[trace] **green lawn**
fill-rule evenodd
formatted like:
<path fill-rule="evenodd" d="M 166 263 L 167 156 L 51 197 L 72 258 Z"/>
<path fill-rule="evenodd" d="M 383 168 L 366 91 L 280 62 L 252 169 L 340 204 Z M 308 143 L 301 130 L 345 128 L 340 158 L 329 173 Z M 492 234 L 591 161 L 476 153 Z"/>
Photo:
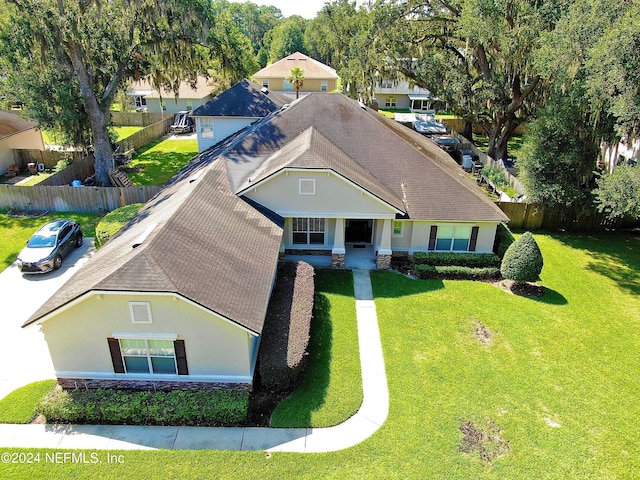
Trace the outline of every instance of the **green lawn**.
<path fill-rule="evenodd" d="M 350 272 L 336 272 L 318 271 L 316 275 L 316 304 L 314 312 L 308 368 L 302 386 L 278 405 L 272 416 L 271 425 L 275 427 L 320 427 L 338 425 L 357 411 L 362 401 L 361 377 L 355 308 L 355 301 L 353 297 L 353 278 Z"/>
<path fill-rule="evenodd" d="M 307 478 L 530 479 L 635 479 L 640 469 L 640 411 L 637 407 L 637 381 L 640 365 L 640 237 L 622 234 L 582 235 L 535 235 L 546 261 L 541 277 L 548 294 L 538 299 L 519 298 L 487 283 L 460 281 L 415 281 L 390 272 L 372 272 L 372 277 L 390 392 L 390 414 L 385 424 L 371 438 L 347 450 L 323 454 L 306 454 L 220 451 L 118 451 L 123 463 L 109 463 L 101 452 L 102 464 L 58 464 L 0 465 L 0 478 L 250 478 L 289 479 Z M 487 454 L 502 453 L 491 460 L 482 460 L 478 452 L 464 446 L 461 426 L 492 435 L 477 435 Z M 482 325 L 493 341 L 486 346 L 473 334 L 475 326 Z M 44 455 L 45 450 L 29 450 Z"/>
<path fill-rule="evenodd" d="M 117 126 L 111 128 L 116 134 L 116 141 L 120 141 L 126 138 L 143 129 L 145 127 L 137 126 Z"/>
<path fill-rule="evenodd" d="M 55 212 L 37 218 L 15 217 L 11 217 L 6 214 L 6 210 L 0 210 L 0 248 L 0 272 L 15 261 L 17 255 L 24 246 L 26 242 L 37 229 L 46 223 L 56 218 L 70 218 L 80 223 L 84 235 L 88 237 L 95 237 L 95 228 L 101 217 L 101 214 L 87 213 Z"/>
<path fill-rule="evenodd" d="M 508 144 L 508 154 L 510 158 L 517 159 L 523 144 L 523 137 L 519 135 L 514 135 L 509 139 Z M 487 153 L 488 149 L 489 140 L 488 136 L 484 135 L 480 135 L 474 134 L 473 138 L 475 144 L 481 152 Z"/>
<path fill-rule="evenodd" d="M 8 423 L 25 424 L 30 423 L 36 413 L 36 406 L 41 399 L 52 391 L 56 385 L 56 381 L 52 379 L 32 383 L 16 390 L 0 400 L 0 423 Z"/>
<path fill-rule="evenodd" d="M 135 185 L 164 185 L 185 165 L 198 153 L 197 148 L 197 140 L 193 138 L 191 139 L 166 139 L 153 142 L 139 150 L 131 161 L 127 165 L 128 168 L 140 170 L 134 173 L 130 173 L 129 176 Z"/>

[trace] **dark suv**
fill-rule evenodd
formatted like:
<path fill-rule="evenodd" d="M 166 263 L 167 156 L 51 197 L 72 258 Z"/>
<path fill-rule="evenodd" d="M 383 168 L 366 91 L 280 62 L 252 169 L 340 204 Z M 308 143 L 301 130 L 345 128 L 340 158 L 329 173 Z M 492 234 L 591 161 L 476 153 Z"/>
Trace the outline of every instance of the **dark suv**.
<path fill-rule="evenodd" d="M 18 255 L 17 262 L 19 268 L 23 274 L 44 273 L 60 268 L 63 257 L 67 256 L 75 247 L 80 247 L 83 243 L 83 235 L 79 224 L 69 219 L 58 219 L 46 224 L 33 234 L 26 246 Z"/>

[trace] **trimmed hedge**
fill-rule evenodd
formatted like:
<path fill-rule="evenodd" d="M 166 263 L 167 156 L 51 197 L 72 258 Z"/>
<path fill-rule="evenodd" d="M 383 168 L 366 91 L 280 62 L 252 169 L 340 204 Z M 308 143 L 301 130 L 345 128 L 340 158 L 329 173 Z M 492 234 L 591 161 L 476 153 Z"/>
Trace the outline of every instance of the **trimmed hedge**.
<path fill-rule="evenodd" d="M 141 425 L 176 425 L 213 426 L 238 424 L 246 420 L 249 403 L 249 391 L 216 390 L 204 391 L 188 391 L 176 390 L 168 392 L 133 391 L 110 389 L 95 389 L 67 391 L 57 387 L 38 404 L 37 411 L 45 417 L 48 423 L 128 424 Z"/>
<path fill-rule="evenodd" d="M 305 262 L 287 263 L 280 267 L 265 321 L 258 359 L 258 367 L 261 385 L 269 390 L 280 391 L 287 390 L 298 381 L 299 376 L 304 369 L 310 337 L 310 329 L 314 303 L 315 288 L 313 267 Z"/>
<path fill-rule="evenodd" d="M 437 252 L 414 252 L 413 257 L 414 265 L 450 266 L 479 268 L 492 267 L 499 268 L 500 264 L 500 258 L 496 255 L 492 253 L 475 254 L 471 253 Z"/>
<path fill-rule="evenodd" d="M 500 278 L 500 269 L 496 267 L 476 267 L 454 266 L 439 266 L 422 264 L 414 266 L 414 274 L 417 278 L 424 279 L 432 279 L 441 278 L 467 280 L 474 280 L 495 279 Z"/>
<path fill-rule="evenodd" d="M 503 223 L 499 223 L 497 228 L 493 251 L 501 259 L 502 259 L 510 245 L 516 241 L 513 235 L 508 226 Z"/>
<path fill-rule="evenodd" d="M 538 279 L 544 264 L 542 254 L 533 236 L 530 232 L 526 232 L 508 248 L 504 256 L 501 268 L 501 273 L 504 278 L 518 282 L 534 282 Z"/>

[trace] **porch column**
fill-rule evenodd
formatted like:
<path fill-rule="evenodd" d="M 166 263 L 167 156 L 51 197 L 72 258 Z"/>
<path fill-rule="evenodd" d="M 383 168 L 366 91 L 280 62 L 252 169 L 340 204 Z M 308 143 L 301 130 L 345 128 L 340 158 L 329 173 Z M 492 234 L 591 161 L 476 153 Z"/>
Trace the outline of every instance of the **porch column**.
<path fill-rule="evenodd" d="M 345 255 L 344 228 L 345 222 L 343 218 L 336 218 L 335 224 L 334 241 L 332 252 L 332 268 L 336 268 L 345 269 Z"/>
<path fill-rule="evenodd" d="M 378 245 L 376 263 L 378 269 L 390 269 L 391 261 L 392 252 L 391 247 L 392 219 L 384 219 L 383 221 L 380 240 L 380 244 Z"/>

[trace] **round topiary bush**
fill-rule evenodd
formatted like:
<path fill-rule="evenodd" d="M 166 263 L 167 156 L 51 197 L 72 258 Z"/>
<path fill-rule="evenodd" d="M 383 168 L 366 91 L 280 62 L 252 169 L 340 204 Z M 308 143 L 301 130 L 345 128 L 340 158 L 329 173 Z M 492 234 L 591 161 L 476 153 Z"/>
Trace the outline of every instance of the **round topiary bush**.
<path fill-rule="evenodd" d="M 501 273 L 504 278 L 518 282 L 534 282 L 538 279 L 543 267 L 543 259 L 542 254 L 533 236 L 530 232 L 525 232 L 522 236 L 509 246 L 502 261 L 501 269 Z"/>

